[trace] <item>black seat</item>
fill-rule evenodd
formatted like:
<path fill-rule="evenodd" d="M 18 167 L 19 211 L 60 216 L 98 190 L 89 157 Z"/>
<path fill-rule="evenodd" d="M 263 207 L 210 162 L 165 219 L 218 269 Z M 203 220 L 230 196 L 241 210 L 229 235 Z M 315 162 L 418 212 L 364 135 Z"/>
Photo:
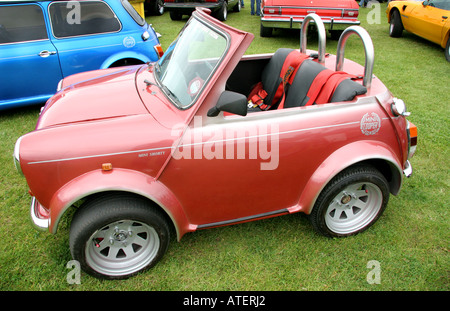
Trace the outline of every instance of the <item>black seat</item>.
<path fill-rule="evenodd" d="M 325 67 L 318 63 L 311 60 L 305 60 L 301 65 L 296 74 L 289 89 L 288 89 L 284 105 L 284 108 L 288 108 L 304 106 L 308 103 L 309 99 L 307 95 L 314 80 L 319 73 L 326 69 Z M 367 91 L 366 87 L 350 79 L 345 79 L 337 86 L 332 95 L 330 102 L 350 101 L 354 99 L 355 96 L 365 94 Z"/>
<path fill-rule="evenodd" d="M 289 53 L 293 52 L 293 49 L 283 48 L 279 48 L 274 54 L 271 59 L 262 72 L 261 81 L 263 85 L 263 89 L 267 92 L 267 97 L 265 98 L 265 102 L 270 103 L 272 102 L 275 94 L 282 80 L 280 76 L 281 70 L 283 66 L 285 60 Z"/>

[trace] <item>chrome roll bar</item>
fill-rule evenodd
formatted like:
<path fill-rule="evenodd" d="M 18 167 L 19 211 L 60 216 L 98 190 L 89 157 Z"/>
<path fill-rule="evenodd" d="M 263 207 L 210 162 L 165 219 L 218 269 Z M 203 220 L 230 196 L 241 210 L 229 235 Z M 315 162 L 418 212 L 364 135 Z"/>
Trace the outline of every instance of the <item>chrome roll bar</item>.
<path fill-rule="evenodd" d="M 306 16 L 303 21 L 301 26 L 300 39 L 300 53 L 306 53 L 307 35 L 307 29 L 309 24 L 311 20 L 315 22 L 318 32 L 318 62 L 323 65 L 325 62 L 326 34 L 325 27 L 323 22 L 319 16 L 315 13 L 311 13 Z"/>
<path fill-rule="evenodd" d="M 363 85 L 367 88 L 371 87 L 373 71 L 374 61 L 374 48 L 373 43 L 370 36 L 367 31 L 363 28 L 359 26 L 351 26 L 344 30 L 339 39 L 337 47 L 336 64 L 336 71 L 342 71 L 344 62 L 345 45 L 347 40 L 350 35 L 354 34 L 358 35 L 361 39 L 363 43 L 365 52 L 365 65 L 364 72 Z"/>

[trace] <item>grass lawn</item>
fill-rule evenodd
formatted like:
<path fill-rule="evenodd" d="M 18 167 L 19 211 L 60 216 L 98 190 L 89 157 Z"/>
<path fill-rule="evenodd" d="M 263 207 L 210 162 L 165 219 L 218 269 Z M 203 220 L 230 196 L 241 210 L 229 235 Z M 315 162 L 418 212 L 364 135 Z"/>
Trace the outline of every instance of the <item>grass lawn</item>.
<path fill-rule="evenodd" d="M 65 267 L 71 259 L 68 239 L 69 219 L 65 218 L 57 235 L 34 231 L 28 216 L 30 199 L 25 181 L 15 170 L 11 156 L 16 138 L 34 129 L 40 107 L 32 107 L 0 113 L 0 290 L 80 290 L 131 290 L 160 291 L 213 290 L 322 291 L 372 291 L 376 290 L 417 291 L 449 291 L 449 281 L 449 153 L 450 63 L 445 60 L 443 48 L 405 32 L 402 38 L 389 38 L 384 3 L 379 12 L 380 23 L 368 24 L 366 16 L 376 13 L 370 9 L 361 9 L 360 20 L 372 37 L 375 48 L 375 63 L 374 74 L 384 82 L 394 95 L 404 100 L 412 114 L 409 118 L 419 128 L 419 146 L 413 161 L 414 175 L 405 182 L 399 197 L 392 196 L 385 213 L 372 228 L 357 236 L 340 239 L 328 239 L 315 233 L 305 215 L 298 214 L 188 234 L 178 243 L 174 238 L 163 260 L 152 269 L 133 278 L 122 281 L 101 281 L 82 273 L 80 285 L 68 284 L 66 277 L 70 270 Z M 299 32 L 277 30 L 273 38 L 260 38 L 259 33 L 259 17 L 250 16 L 250 0 L 245 0 L 246 7 L 239 13 L 229 13 L 227 24 L 255 34 L 255 39 L 247 54 L 273 52 L 280 47 L 299 48 Z M 150 16 L 146 19 L 162 34 L 161 42 L 165 50 L 187 20 L 172 22 L 167 13 L 159 17 Z M 363 46 L 357 37 L 348 40 L 345 57 L 364 63 Z M 368 262 L 376 259 L 381 269 L 379 284 L 369 284 L 367 277 L 373 268 Z M 335 54 L 337 42 L 327 39 L 327 52 Z M 317 50 L 317 40 L 312 35 L 308 40 L 308 48 Z"/>

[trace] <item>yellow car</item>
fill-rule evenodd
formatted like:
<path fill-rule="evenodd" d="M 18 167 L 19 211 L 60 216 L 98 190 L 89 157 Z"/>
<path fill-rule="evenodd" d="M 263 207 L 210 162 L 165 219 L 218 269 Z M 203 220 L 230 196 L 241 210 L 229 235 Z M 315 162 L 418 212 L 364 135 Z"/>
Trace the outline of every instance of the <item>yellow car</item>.
<path fill-rule="evenodd" d="M 450 42 L 449 38 L 450 26 L 450 0 L 430 0 L 428 1 L 393 1 L 389 3 L 386 13 L 390 24 L 389 33 L 391 37 L 401 37 L 403 30 L 405 30 L 419 36 L 438 44 L 445 49 L 445 54 L 447 61 L 450 61 L 449 48 Z"/>

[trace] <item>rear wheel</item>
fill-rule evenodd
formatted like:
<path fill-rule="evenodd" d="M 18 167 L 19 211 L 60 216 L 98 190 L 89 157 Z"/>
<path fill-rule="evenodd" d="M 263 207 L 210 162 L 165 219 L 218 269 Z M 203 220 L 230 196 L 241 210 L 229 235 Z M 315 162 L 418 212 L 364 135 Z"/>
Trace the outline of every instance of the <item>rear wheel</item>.
<path fill-rule="evenodd" d="M 263 37 L 271 37 L 273 32 L 273 28 L 268 27 L 264 27 L 261 23 L 260 28 L 260 36 Z"/>
<path fill-rule="evenodd" d="M 152 12 L 157 15 L 162 15 L 164 12 L 164 0 L 156 0 L 153 5 Z"/>
<path fill-rule="evenodd" d="M 169 228 L 164 216 L 150 205 L 146 200 L 132 196 L 116 195 L 109 195 L 85 203 L 76 213 L 72 221 L 70 232 L 70 248 L 73 258 L 79 262 L 84 271 L 96 277 L 108 279 L 120 279 L 127 278 L 139 272 L 154 266 L 162 257 L 166 251 L 169 243 Z"/>
<path fill-rule="evenodd" d="M 171 10 L 169 14 L 171 19 L 171 20 L 176 21 L 181 20 L 182 18 L 182 14 L 178 12 L 172 11 Z"/>
<path fill-rule="evenodd" d="M 403 30 L 403 26 L 399 12 L 396 10 L 394 10 L 391 14 L 390 22 L 389 35 L 392 37 L 401 37 Z"/>
<path fill-rule="evenodd" d="M 377 170 L 370 166 L 357 166 L 344 171 L 336 176 L 325 188 L 320 195 L 311 213 L 310 218 L 313 227 L 320 233 L 327 236 L 337 237 L 353 235 L 365 230 L 373 224 L 382 214 L 389 200 L 389 191 L 388 184 L 384 176 Z"/>

